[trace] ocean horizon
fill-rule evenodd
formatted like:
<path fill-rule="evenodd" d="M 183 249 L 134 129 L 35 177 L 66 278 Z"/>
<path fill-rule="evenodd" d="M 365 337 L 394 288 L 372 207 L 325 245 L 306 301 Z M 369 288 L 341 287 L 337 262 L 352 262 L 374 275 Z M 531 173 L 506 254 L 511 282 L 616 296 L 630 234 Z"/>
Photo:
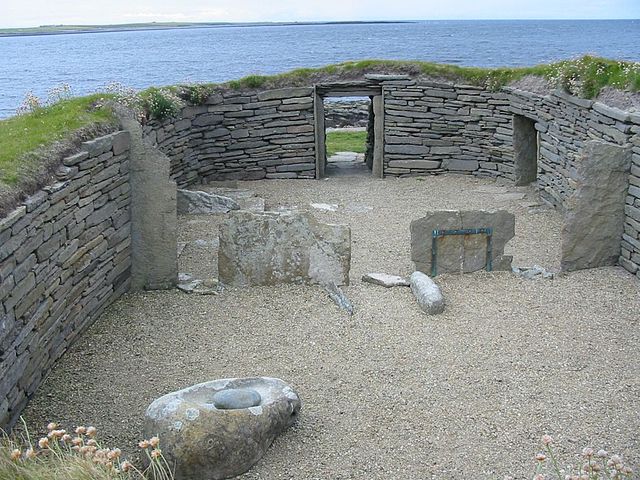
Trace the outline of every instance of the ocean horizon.
<path fill-rule="evenodd" d="M 527 66 L 573 58 L 588 54 L 629 61 L 640 61 L 640 20 L 434 20 L 373 23 L 309 23 L 254 25 L 223 25 L 214 27 L 186 27 L 177 29 L 133 30 L 93 33 L 0 37 L 0 119 L 13 115 L 28 91 L 44 99 L 48 90 L 62 84 L 69 84 L 74 95 L 89 95 L 114 82 L 137 89 L 181 83 L 222 82 L 253 74 L 270 75 L 302 67 L 318 67 L 338 62 L 367 59 L 415 60 L 476 67 Z"/>

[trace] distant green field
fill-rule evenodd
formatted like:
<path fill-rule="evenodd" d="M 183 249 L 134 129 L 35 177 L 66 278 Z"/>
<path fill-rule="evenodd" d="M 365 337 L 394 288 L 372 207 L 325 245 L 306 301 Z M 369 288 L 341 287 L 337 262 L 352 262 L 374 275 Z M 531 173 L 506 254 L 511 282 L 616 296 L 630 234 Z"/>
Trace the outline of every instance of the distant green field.
<path fill-rule="evenodd" d="M 210 27 L 226 25 L 226 23 L 198 23 L 176 22 L 153 22 L 149 23 L 118 24 L 104 25 L 45 25 L 37 27 L 19 28 L 10 28 L 0 29 L 0 35 L 5 36 L 38 35 L 48 35 L 53 34 L 119 31 L 142 30 L 183 28 L 204 27 Z"/>
<path fill-rule="evenodd" d="M 348 152 L 365 153 L 367 132 L 365 131 L 333 131 L 326 134 L 326 142 L 327 158 L 338 152 Z"/>

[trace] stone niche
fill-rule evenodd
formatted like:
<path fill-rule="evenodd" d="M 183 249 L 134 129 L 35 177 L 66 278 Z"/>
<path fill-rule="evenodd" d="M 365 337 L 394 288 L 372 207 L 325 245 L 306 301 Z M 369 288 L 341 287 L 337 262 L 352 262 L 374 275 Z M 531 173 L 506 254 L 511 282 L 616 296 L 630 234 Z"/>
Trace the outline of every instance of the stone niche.
<path fill-rule="evenodd" d="M 422 218 L 412 221 L 410 228 L 411 234 L 411 256 L 417 270 L 430 275 L 433 271 L 432 260 L 433 248 L 436 247 L 437 273 L 468 273 L 485 269 L 487 265 L 488 244 L 489 239 L 487 234 L 465 234 L 434 237 L 433 232 L 437 230 L 452 230 L 491 229 L 490 257 L 492 270 L 511 270 L 512 257 L 504 255 L 504 246 L 515 234 L 515 215 L 506 211 L 459 211 L 439 211 L 429 212 Z"/>
<path fill-rule="evenodd" d="M 577 186 L 575 192 L 569 197 L 562 231 L 561 270 L 568 271 L 616 265 L 620 254 L 625 218 L 625 200 L 628 188 L 632 153 L 632 149 L 598 141 L 591 141 L 586 143 L 577 165 Z"/>
<path fill-rule="evenodd" d="M 288 283 L 300 284 L 301 283 L 347 285 L 349 281 L 351 250 L 350 228 L 345 225 L 335 225 L 320 223 L 310 213 L 293 211 L 253 213 L 246 211 L 236 211 L 231 213 L 220 227 L 220 240 L 218 266 L 220 282 L 232 286 L 273 285 Z"/>

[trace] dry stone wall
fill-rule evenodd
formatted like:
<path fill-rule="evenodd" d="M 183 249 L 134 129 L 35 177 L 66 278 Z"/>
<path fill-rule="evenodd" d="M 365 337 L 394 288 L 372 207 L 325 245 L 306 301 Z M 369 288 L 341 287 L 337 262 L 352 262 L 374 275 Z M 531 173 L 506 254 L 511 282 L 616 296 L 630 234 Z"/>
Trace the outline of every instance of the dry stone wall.
<path fill-rule="evenodd" d="M 180 188 L 198 182 L 237 179 L 244 180 L 298 178 L 315 178 L 315 150 L 313 96 L 313 88 L 286 88 L 250 93 L 228 91 L 212 95 L 204 105 L 184 108 L 177 117 L 161 123 L 151 122 L 145 128 L 145 137 L 171 159 L 171 175 Z"/>
<path fill-rule="evenodd" d="M 452 172 L 498 177 L 513 178 L 512 129 L 512 114 L 509 110 L 509 100 L 506 94 L 487 91 L 480 87 L 408 80 L 383 82 L 384 108 L 385 112 L 384 125 L 385 140 L 384 173 L 389 176 L 399 176 L 433 174 Z"/>
<path fill-rule="evenodd" d="M 57 182 L 28 197 L 21 206 L 0 221 L 0 428 L 13 423 L 50 368 L 80 333 L 97 318 L 106 307 L 128 289 L 131 262 L 130 235 L 129 133 L 118 132 L 84 143 L 77 153 L 66 158 L 56 172 Z"/>
<path fill-rule="evenodd" d="M 131 287 L 132 256 L 131 211 L 130 162 L 133 155 L 129 133 L 119 132 L 84 143 L 78 153 L 66 158 L 56 173 L 57 181 L 26 199 L 22 205 L 0 221 L 0 427 L 15 420 L 50 368 L 74 340 L 108 305 Z M 452 172 L 516 180 L 514 153 L 514 114 L 532 121 L 515 121 L 516 129 L 528 124 L 537 132 L 537 184 L 544 198 L 561 209 L 576 190 L 579 162 L 587 142 L 595 140 L 632 149 L 619 264 L 640 278 L 640 116 L 558 92 L 543 96 L 507 88 L 495 93 L 478 87 L 401 79 L 377 80 L 384 102 L 384 175 L 399 176 Z M 143 137 L 169 157 L 171 176 L 181 188 L 199 182 L 233 179 L 315 178 L 315 148 L 314 87 L 245 92 L 227 91 L 212 95 L 205 105 L 185 107 L 176 118 L 144 125 Z M 145 146 L 139 155 L 150 155 Z"/>

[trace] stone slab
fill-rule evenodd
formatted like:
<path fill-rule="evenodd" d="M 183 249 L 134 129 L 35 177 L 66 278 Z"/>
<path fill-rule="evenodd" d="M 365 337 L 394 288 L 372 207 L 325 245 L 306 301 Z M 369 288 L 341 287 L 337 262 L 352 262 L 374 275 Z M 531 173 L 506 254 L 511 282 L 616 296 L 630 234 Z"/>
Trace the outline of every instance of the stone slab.
<path fill-rule="evenodd" d="M 433 230 L 454 230 L 488 228 L 493 229 L 492 240 L 492 270 L 511 270 L 511 263 L 512 257 L 504 255 L 504 248 L 506 244 L 515 234 L 515 215 L 504 210 L 492 211 L 462 211 L 454 210 L 428 212 L 424 217 L 411 222 L 411 254 L 417 270 L 428 274 L 432 272 L 431 257 L 432 259 L 433 238 Z M 437 273 L 468 273 L 484 269 L 487 262 L 486 254 L 487 250 L 487 237 L 483 234 L 475 235 L 449 235 L 437 238 Z"/>
<path fill-rule="evenodd" d="M 256 213 L 244 211 L 232 211 L 221 225 L 220 230 L 219 267 L 219 279 L 225 284 L 234 286 L 273 285 L 285 283 L 311 283 L 325 285 L 332 283 L 339 285 L 348 285 L 351 254 L 351 241 L 350 228 L 345 225 L 335 225 L 320 223 L 308 212 L 293 212 L 289 211 Z"/>
<path fill-rule="evenodd" d="M 561 270 L 568 271 L 600 267 L 617 264 L 620 253 L 620 245 L 624 227 L 625 215 L 625 200 L 631 162 L 631 149 L 597 141 L 591 141 L 586 143 L 581 156 L 577 159 L 578 165 L 577 186 L 575 191 L 567 200 L 565 205 L 566 211 L 562 234 L 561 261 Z"/>

